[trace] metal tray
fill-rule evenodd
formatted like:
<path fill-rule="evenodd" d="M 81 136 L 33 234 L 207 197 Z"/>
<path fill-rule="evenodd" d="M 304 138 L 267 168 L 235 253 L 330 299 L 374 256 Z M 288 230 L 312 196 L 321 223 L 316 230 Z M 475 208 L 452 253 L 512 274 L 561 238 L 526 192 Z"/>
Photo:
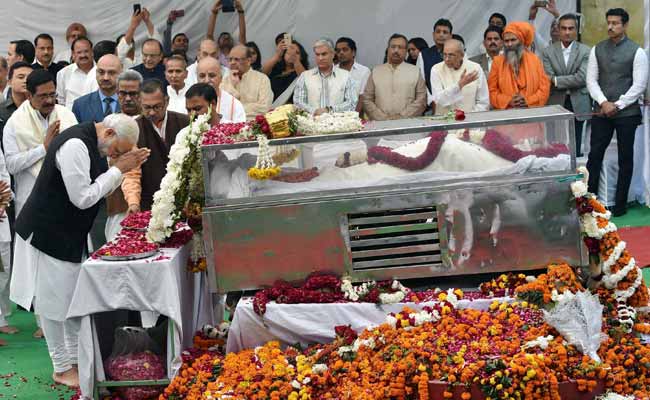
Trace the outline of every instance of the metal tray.
<path fill-rule="evenodd" d="M 147 252 L 134 254 L 123 256 L 115 256 L 101 255 L 99 259 L 106 261 L 122 261 L 137 260 L 151 257 L 159 253 L 159 249 L 158 249 Z"/>

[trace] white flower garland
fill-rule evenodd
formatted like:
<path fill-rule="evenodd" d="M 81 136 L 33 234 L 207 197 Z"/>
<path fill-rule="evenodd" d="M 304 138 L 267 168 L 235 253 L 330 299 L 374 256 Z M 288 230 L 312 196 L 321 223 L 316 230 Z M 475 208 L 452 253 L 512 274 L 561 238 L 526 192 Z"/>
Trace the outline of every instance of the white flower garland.
<path fill-rule="evenodd" d="M 322 114 L 314 117 L 310 115 L 305 116 L 301 115 L 297 115 L 296 119 L 298 131 L 305 135 L 318 135 L 335 133 L 352 132 L 361 130 L 363 126 L 357 112 L 349 111 L 350 112 L 330 113 Z"/>
<path fill-rule="evenodd" d="M 208 113 L 197 117 L 190 123 L 189 127 L 181 131 L 178 135 L 175 142 L 170 149 L 169 158 L 166 169 L 166 174 L 161 181 L 160 189 L 154 195 L 154 201 L 151 210 L 152 214 L 147 233 L 147 239 L 153 242 L 160 243 L 171 235 L 175 223 L 179 217 L 182 210 L 175 209 L 176 195 L 181 186 L 189 183 L 187 179 L 194 171 L 183 171 L 183 163 L 193 149 L 200 147 L 203 133 L 210 129 Z"/>
<path fill-rule="evenodd" d="M 616 273 L 612 273 L 611 267 L 616 264 L 627 247 L 625 241 L 619 241 L 614 248 L 607 260 L 600 260 L 603 274 L 601 283 L 608 289 L 613 289 L 617 287 L 618 283 L 627 277 L 630 272 L 635 269 L 637 270 L 636 279 L 628 289 L 624 290 L 614 290 L 614 298 L 617 302 L 617 312 L 619 321 L 628 331 L 632 328 L 636 314 L 636 309 L 627 304 L 628 299 L 633 296 L 637 289 L 643 282 L 641 270 L 637 267 L 634 259 L 630 257 L 630 261 Z M 581 229 L 587 236 L 600 241 L 606 233 L 618 231 L 616 225 L 610 222 L 611 214 L 608 210 L 603 214 L 593 211 L 586 213 L 580 217 Z M 588 178 L 588 170 L 584 167 L 580 167 L 577 171 L 583 175 L 583 180 L 571 183 L 571 189 L 573 194 L 576 199 L 584 198 L 588 199 L 596 197 L 593 194 L 589 193 L 587 184 Z M 607 221 L 607 225 L 603 228 L 598 228 L 598 218 L 603 219 Z"/>

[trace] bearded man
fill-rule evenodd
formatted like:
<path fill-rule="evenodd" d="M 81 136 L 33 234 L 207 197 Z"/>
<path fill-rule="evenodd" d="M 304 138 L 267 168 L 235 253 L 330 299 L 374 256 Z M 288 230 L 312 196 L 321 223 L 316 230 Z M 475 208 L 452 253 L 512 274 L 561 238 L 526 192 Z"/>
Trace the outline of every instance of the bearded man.
<path fill-rule="evenodd" d="M 545 105 L 550 95 L 550 82 L 545 72 L 541 61 L 529 48 L 534 39 L 534 28 L 527 22 L 514 22 L 507 25 L 503 31 L 504 55 L 495 56 L 488 80 L 491 106 L 496 109 L 521 108 Z"/>

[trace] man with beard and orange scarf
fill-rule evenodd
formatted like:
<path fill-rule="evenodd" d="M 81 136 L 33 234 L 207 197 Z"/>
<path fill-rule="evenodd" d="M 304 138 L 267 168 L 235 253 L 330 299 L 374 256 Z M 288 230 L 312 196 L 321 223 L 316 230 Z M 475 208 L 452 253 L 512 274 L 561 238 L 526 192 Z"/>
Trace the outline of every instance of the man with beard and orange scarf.
<path fill-rule="evenodd" d="M 494 109 L 521 108 L 546 105 L 550 92 L 550 82 L 545 72 L 541 61 L 529 48 L 534 39 L 534 27 L 527 22 L 512 22 L 506 26 L 503 32 L 504 54 L 495 57 L 492 66 L 488 80 L 488 84 L 491 104 Z"/>

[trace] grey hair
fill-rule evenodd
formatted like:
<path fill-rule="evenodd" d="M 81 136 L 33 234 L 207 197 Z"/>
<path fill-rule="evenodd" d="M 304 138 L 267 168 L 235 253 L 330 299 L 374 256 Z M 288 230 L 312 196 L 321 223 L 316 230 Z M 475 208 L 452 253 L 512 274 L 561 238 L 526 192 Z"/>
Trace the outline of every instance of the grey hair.
<path fill-rule="evenodd" d="M 142 75 L 138 72 L 134 70 L 124 70 L 119 76 L 118 75 L 117 82 L 118 87 L 121 81 L 138 81 L 139 83 L 139 87 L 141 88 L 143 83 L 143 79 Z"/>
<path fill-rule="evenodd" d="M 137 122 L 133 118 L 122 113 L 114 113 L 105 117 L 102 123 L 106 128 L 110 128 L 114 130 L 117 138 L 125 139 L 134 144 L 138 143 L 139 133 L 139 128 Z"/>
<path fill-rule="evenodd" d="M 326 37 L 321 37 L 314 43 L 313 47 L 315 50 L 315 48 L 324 46 L 329 47 L 333 52 L 335 48 L 333 41 L 330 39 Z"/>

